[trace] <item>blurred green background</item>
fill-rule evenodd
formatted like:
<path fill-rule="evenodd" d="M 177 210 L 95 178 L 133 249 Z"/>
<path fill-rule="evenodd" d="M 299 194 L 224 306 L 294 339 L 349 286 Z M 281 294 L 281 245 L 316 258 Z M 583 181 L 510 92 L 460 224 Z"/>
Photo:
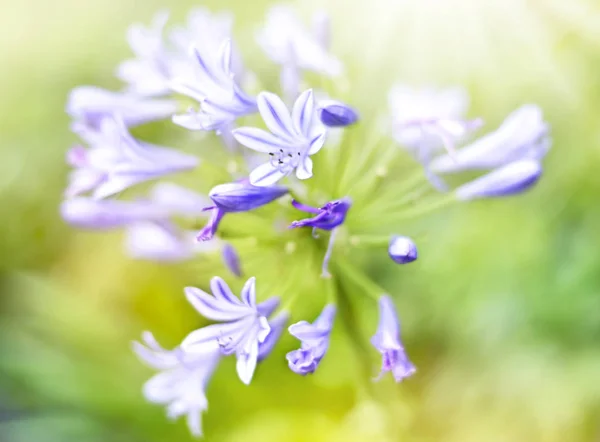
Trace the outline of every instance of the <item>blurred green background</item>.
<path fill-rule="evenodd" d="M 349 67 L 349 84 L 357 103 L 385 111 L 387 90 L 395 80 L 411 84 L 463 84 L 472 95 L 472 115 L 482 115 L 492 128 L 513 108 L 531 101 L 541 105 L 552 128 L 554 146 L 545 163 L 545 176 L 532 193 L 508 200 L 480 202 L 432 216 L 425 225 L 426 237 L 419 245 L 420 260 L 408 268 L 378 274 L 379 280 L 393 293 L 403 320 L 403 339 L 419 373 L 399 386 L 386 377 L 369 395 L 353 375 L 353 344 L 341 330 L 334 333 L 331 349 L 316 375 L 305 378 L 289 373 L 283 355 L 296 345 L 286 337 L 273 356 L 261 366 L 250 388 L 234 379 L 232 361 L 224 362 L 208 388 L 210 407 L 204 418 L 206 441 L 471 441 L 552 442 L 600 440 L 600 56 L 600 4 L 591 0 L 471 0 L 316 0 L 297 2 L 303 14 L 321 6 L 332 14 L 334 51 Z M 162 1 L 2 0 L 0 55 L 0 202 L 0 442 L 116 441 L 139 442 L 190 441 L 184 422 L 168 423 L 162 408 L 145 403 L 139 389 L 151 373 L 132 356 L 128 343 L 148 327 L 175 345 L 199 320 L 181 296 L 181 288 L 193 281 L 193 268 L 133 262 L 123 255 L 120 235 L 79 232 L 63 223 L 57 213 L 68 172 L 63 155 L 76 138 L 68 131 L 69 118 L 63 111 L 68 90 L 84 83 L 119 89 L 112 70 L 130 54 L 124 38 L 129 23 L 148 22 L 158 8 L 170 8 L 173 22 L 182 21 L 191 5 L 236 12 L 236 37 L 250 67 L 260 75 L 263 58 L 252 37 L 270 3 L 266 0 Z M 324 302 L 317 295 L 302 301 L 312 316 Z"/>

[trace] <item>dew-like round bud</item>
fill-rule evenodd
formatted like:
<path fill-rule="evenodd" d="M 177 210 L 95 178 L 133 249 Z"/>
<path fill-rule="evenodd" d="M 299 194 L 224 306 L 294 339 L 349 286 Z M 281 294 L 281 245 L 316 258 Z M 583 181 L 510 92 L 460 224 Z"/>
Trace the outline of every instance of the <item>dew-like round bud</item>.
<path fill-rule="evenodd" d="M 390 258 L 395 262 L 399 264 L 406 264 L 415 261 L 418 256 L 417 248 L 414 242 L 410 238 L 403 236 L 393 236 L 390 241 L 388 251 Z"/>

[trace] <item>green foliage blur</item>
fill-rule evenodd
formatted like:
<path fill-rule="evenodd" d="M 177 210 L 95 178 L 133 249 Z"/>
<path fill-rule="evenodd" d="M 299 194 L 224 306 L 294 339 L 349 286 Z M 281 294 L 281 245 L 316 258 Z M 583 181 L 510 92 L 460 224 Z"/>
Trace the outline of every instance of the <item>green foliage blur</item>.
<path fill-rule="evenodd" d="M 236 379 L 232 360 L 222 363 L 208 390 L 210 406 L 203 419 L 206 441 L 309 441 L 590 442 L 600 440 L 600 15 L 600 5 L 593 0 L 446 0 L 310 0 L 297 2 L 305 16 L 319 6 L 331 12 L 333 21 L 333 50 L 346 64 L 349 95 L 367 111 L 385 113 L 387 90 L 395 80 L 410 84 L 464 85 L 472 95 L 471 115 L 484 117 L 491 129 L 518 104 L 538 102 L 552 127 L 553 148 L 545 162 L 545 175 L 537 187 L 526 195 L 503 200 L 477 202 L 434 215 L 409 232 L 418 239 L 420 260 L 406 267 L 370 265 L 366 270 L 391 292 L 402 317 L 404 343 L 419 372 L 398 386 L 389 377 L 375 384 L 360 382 L 357 367 L 365 356 L 343 330 L 335 330 L 330 350 L 316 375 L 304 378 L 289 372 L 283 356 L 297 344 L 286 336 L 247 388 Z M 253 35 L 270 3 L 266 0 L 159 1 L 1 0 L 0 146 L 0 442 L 181 442 L 191 440 L 184 423 L 167 421 L 162 408 L 144 402 L 140 386 L 152 373 L 133 356 L 128 343 L 149 328 L 167 345 L 174 345 L 200 321 L 182 297 L 182 287 L 197 280 L 194 264 L 163 266 L 132 261 L 123 255 L 120 233 L 85 233 L 65 225 L 57 214 L 68 170 L 63 158 L 75 139 L 63 110 L 69 89 L 86 83 L 114 89 L 121 87 L 112 74 L 116 64 L 130 55 L 124 36 L 130 22 L 148 22 L 159 8 L 170 8 L 173 21 L 182 21 L 192 5 L 236 12 L 236 38 L 251 69 L 266 81 L 276 81 L 276 71 L 254 43 Z M 324 301 L 321 293 L 308 293 L 302 301 L 307 318 L 315 316 Z M 363 324 L 377 321 L 372 307 L 354 332 L 368 338 L 374 331 Z M 369 355 L 374 377 L 379 363 L 375 353 Z M 354 299 L 359 309 L 367 301 Z"/>

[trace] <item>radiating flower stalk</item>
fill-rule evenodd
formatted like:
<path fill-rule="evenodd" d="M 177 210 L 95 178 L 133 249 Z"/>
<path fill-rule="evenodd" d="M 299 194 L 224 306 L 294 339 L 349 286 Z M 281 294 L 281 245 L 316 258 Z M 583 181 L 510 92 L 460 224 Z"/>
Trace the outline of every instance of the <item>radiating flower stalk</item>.
<path fill-rule="evenodd" d="M 246 79 L 256 77 L 244 69 L 243 58 L 231 36 L 232 17 L 199 9 L 190 12 L 187 26 L 167 27 L 167 15 L 159 13 L 151 26 L 133 25 L 127 35 L 134 57 L 120 64 L 116 75 L 126 83 L 118 93 L 91 86 L 76 87 L 69 96 L 67 111 L 73 119 L 72 129 L 82 141 L 68 151 L 67 160 L 72 169 L 61 210 L 63 217 L 74 226 L 97 230 L 124 229 L 127 254 L 137 259 L 172 262 L 201 259 L 220 263 L 223 275 L 204 275 L 183 291 L 190 305 L 212 323 L 189 333 L 174 350 L 164 350 L 148 331 L 143 334 L 145 345 L 134 342 L 134 352 L 159 372 L 142 390 L 149 401 L 165 405 L 170 419 L 186 415 L 191 433 L 201 435 L 201 414 L 208 406 L 205 387 L 221 358 L 235 357 L 238 378 L 249 385 L 262 361 L 269 356 L 286 327 L 300 343 L 286 354 L 291 371 L 303 375 L 315 373 L 326 362 L 331 333 L 341 318 L 354 341 L 366 332 L 355 328 L 349 313 L 354 292 L 373 300 L 373 311 L 379 310 L 379 323 L 372 323 L 371 356 L 382 355 L 382 375 L 389 370 L 398 382 L 416 373 L 400 338 L 399 319 L 391 297 L 360 266 L 368 258 L 387 253 L 391 263 L 406 265 L 418 259 L 417 244 L 397 229 L 441 209 L 478 199 L 512 196 L 530 189 L 542 175 L 541 161 L 550 148 L 549 129 L 537 105 L 525 105 L 510 114 L 498 129 L 479 135 L 483 119 L 467 117 L 468 94 L 460 88 L 425 89 L 396 84 L 389 95 L 390 112 L 364 116 L 360 111 L 361 97 L 352 96 L 352 87 L 340 91 L 335 80 L 345 75 L 341 60 L 330 51 L 329 17 L 318 12 L 312 26 L 304 25 L 291 9 L 279 5 L 269 12 L 256 40 L 280 72 L 281 83 L 249 88 Z M 185 153 L 173 147 L 159 147 L 131 135 L 130 127 L 162 120 L 174 129 L 207 133 Z M 323 306 L 312 318 L 295 318 L 295 307 L 308 298 Z M 304 70 L 332 78 L 326 91 L 304 83 Z M 182 173 L 188 174 L 186 183 L 198 183 L 192 189 L 169 182 Z M 387 117 L 389 126 L 381 128 L 381 117 Z M 226 160 L 214 161 L 216 151 Z"/>

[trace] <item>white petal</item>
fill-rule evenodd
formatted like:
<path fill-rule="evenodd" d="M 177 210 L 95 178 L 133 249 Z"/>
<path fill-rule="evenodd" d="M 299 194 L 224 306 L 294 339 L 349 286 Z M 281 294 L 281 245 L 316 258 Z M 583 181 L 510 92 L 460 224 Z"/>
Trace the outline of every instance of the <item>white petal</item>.
<path fill-rule="evenodd" d="M 244 352 L 237 355 L 237 359 L 236 368 L 238 375 L 240 379 L 244 384 L 249 385 L 251 381 L 257 364 L 258 352 L 258 342 L 255 338 L 250 345 L 250 350 L 248 354 Z"/>
<path fill-rule="evenodd" d="M 295 102 L 292 113 L 292 117 L 295 129 L 298 134 L 308 135 L 314 112 L 314 97 L 312 89 L 309 89 L 301 94 Z"/>
<path fill-rule="evenodd" d="M 312 175 L 313 163 L 312 161 L 307 155 L 297 168 L 296 171 L 296 177 L 301 180 L 304 180 L 310 178 L 313 174 Z"/>
<path fill-rule="evenodd" d="M 260 187 L 264 187 L 269 186 L 274 184 L 287 175 L 289 172 L 286 173 L 269 162 L 261 165 L 256 168 L 250 173 L 249 178 L 252 185 Z"/>
<path fill-rule="evenodd" d="M 278 151 L 283 148 L 285 152 L 289 149 L 288 145 L 280 139 L 272 134 L 261 129 L 250 127 L 242 127 L 232 131 L 232 134 L 239 143 L 249 148 L 259 152 L 269 153 Z"/>
<path fill-rule="evenodd" d="M 261 92 L 257 98 L 257 103 L 260 114 L 269 130 L 276 135 L 283 139 L 291 142 L 295 139 L 293 126 L 289 110 L 280 98 L 275 94 L 268 92 Z"/>
<path fill-rule="evenodd" d="M 323 133 L 317 134 L 311 140 L 311 144 L 308 153 L 308 155 L 313 155 L 317 153 L 323 146 L 325 142 L 327 133 L 326 131 L 321 132 Z"/>
<path fill-rule="evenodd" d="M 255 284 L 256 278 L 252 277 L 246 283 L 243 288 L 241 293 L 242 295 L 242 299 L 247 306 L 255 308 L 256 306 L 256 289 Z"/>

